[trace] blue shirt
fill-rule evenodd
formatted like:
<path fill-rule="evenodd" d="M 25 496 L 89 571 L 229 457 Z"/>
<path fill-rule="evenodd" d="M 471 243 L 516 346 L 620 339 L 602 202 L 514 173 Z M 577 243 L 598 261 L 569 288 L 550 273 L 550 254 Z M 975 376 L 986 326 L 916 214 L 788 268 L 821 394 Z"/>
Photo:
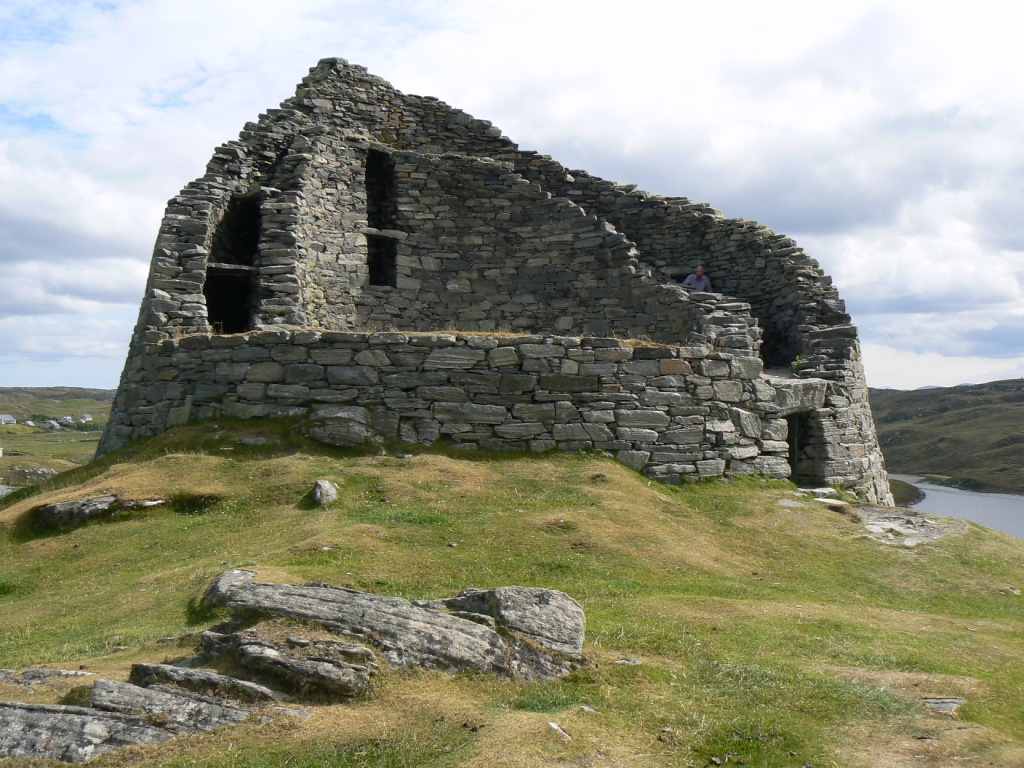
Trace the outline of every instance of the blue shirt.
<path fill-rule="evenodd" d="M 688 287 L 701 292 L 712 292 L 712 288 L 710 280 L 706 274 L 702 275 L 698 277 L 695 272 L 684 279 L 683 286 Z"/>

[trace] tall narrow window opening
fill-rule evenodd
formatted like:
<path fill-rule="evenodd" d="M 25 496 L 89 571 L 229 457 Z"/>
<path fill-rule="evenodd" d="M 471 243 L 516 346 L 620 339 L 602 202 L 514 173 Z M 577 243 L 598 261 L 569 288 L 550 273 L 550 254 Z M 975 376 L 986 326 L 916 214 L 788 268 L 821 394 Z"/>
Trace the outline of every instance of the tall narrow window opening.
<path fill-rule="evenodd" d="M 232 197 L 215 229 L 211 245 L 210 261 L 215 263 L 250 266 L 255 264 L 262 227 L 261 200 L 259 195 L 250 195 L 242 197 Z"/>
<path fill-rule="evenodd" d="M 370 227 L 381 230 L 397 228 L 397 208 L 395 182 L 395 164 L 392 154 L 372 149 L 368 151 L 365 172 L 365 182 L 367 202 L 367 222 Z"/>
<path fill-rule="evenodd" d="M 397 241 L 392 238 L 373 235 L 367 235 L 368 264 L 370 285 L 397 287 Z"/>

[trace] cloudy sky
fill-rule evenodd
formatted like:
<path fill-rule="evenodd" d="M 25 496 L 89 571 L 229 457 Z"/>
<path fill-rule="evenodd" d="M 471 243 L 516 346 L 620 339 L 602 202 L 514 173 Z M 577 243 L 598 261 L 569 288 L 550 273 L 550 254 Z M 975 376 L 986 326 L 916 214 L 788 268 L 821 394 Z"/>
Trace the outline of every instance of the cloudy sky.
<path fill-rule="evenodd" d="M 244 123 L 283 100 L 318 59 L 335 55 L 366 66 L 406 93 L 429 94 L 494 123 L 519 144 L 611 180 L 710 203 L 727 215 L 754 219 L 796 238 L 835 280 L 861 332 L 870 385 L 908 388 L 1024 377 L 1024 46 L 1024 3 L 998 2 L 815 0 L 807 2 L 536 0 L 95 0 L 0 0 L 0 386 L 45 385 L 116 386 L 144 285 L 153 242 L 166 200 L 202 171 L 215 146 L 237 136 Z"/>

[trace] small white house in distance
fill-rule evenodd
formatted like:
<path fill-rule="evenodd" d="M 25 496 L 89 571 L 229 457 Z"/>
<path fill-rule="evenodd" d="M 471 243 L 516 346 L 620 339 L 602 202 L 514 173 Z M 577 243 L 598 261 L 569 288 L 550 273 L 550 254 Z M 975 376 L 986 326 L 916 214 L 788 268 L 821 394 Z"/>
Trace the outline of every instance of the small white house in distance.
<path fill-rule="evenodd" d="M 17 424 L 16 419 L 12 415 L 8 414 L 0 414 L 0 425 L 9 424 Z"/>
<path fill-rule="evenodd" d="M 3 448 L 4 447 L 0 446 L 0 457 L 3 457 Z"/>
<path fill-rule="evenodd" d="M 61 425 L 72 426 L 76 423 L 73 417 L 69 415 L 64 415 L 58 420 Z"/>
<path fill-rule="evenodd" d="M 82 414 L 78 420 L 78 423 L 83 424 L 91 423 L 93 421 L 93 417 L 89 414 Z"/>
<path fill-rule="evenodd" d="M 51 419 L 43 422 L 42 427 L 48 430 L 54 430 L 59 431 L 62 426 L 55 421 Z"/>

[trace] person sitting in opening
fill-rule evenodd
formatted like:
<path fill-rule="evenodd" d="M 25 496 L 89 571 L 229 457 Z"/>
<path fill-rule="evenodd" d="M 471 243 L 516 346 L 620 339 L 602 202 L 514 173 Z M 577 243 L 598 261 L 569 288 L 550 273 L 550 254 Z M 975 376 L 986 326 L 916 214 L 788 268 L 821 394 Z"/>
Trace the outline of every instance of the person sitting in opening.
<path fill-rule="evenodd" d="M 712 290 L 711 281 L 704 273 L 704 266 L 698 265 L 693 273 L 685 278 L 682 285 L 697 291 L 710 293 Z"/>

